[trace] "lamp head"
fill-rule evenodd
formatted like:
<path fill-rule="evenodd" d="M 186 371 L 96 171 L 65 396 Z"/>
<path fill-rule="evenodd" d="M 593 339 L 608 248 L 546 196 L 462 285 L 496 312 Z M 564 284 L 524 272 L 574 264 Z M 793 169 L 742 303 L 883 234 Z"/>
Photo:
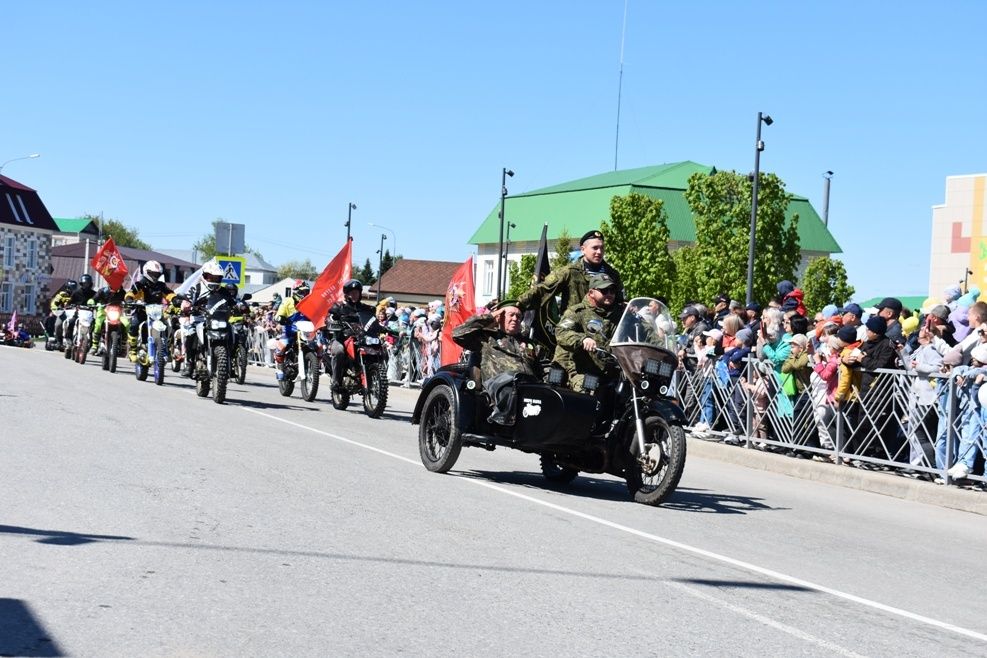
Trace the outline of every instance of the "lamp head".
<path fill-rule="evenodd" d="M 826 170 L 828 171 L 824 172 L 823 176 L 827 178 L 832 177 L 834 174 L 834 172 L 830 170 Z"/>
<path fill-rule="evenodd" d="M 505 174 L 510 177 L 513 177 L 514 175 L 514 174 L 513 170 L 507 169 L 505 169 Z"/>
<path fill-rule="evenodd" d="M 765 124 L 769 126 L 773 124 L 773 120 L 770 115 L 763 115 L 762 120 Z"/>

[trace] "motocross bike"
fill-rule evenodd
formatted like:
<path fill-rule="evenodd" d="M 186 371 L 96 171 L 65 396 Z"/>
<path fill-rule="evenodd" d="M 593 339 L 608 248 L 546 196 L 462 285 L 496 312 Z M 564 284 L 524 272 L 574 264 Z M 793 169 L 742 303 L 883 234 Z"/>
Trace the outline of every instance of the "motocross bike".
<path fill-rule="evenodd" d="M 249 355 L 247 344 L 250 331 L 246 321 L 249 309 L 246 303 L 252 297 L 249 292 L 241 297 L 240 301 L 236 305 L 236 311 L 237 315 L 231 318 L 231 323 L 234 337 L 231 367 L 232 376 L 239 385 L 245 384 Z"/>
<path fill-rule="evenodd" d="M 153 375 L 153 380 L 156 385 L 163 385 L 169 340 L 169 328 L 170 324 L 164 317 L 164 308 L 162 304 L 151 304 L 139 303 L 134 305 L 144 307 L 146 319 L 138 326 L 138 356 L 134 366 L 135 377 L 139 381 L 145 381 L 150 371 Z"/>
<path fill-rule="evenodd" d="M 331 396 L 332 405 L 335 409 L 342 410 L 348 406 L 351 395 L 362 394 L 364 412 L 371 418 L 380 418 L 387 404 L 388 392 L 387 363 L 388 357 L 387 344 L 379 337 L 383 331 L 376 318 L 370 318 L 364 326 L 358 321 L 342 321 L 342 326 L 330 329 L 342 329 L 345 336 L 343 343 L 348 360 L 348 364 L 344 371 L 341 384 L 333 389 Z M 333 372 L 330 359 L 329 373 Z"/>
<path fill-rule="evenodd" d="M 277 376 L 279 391 L 283 396 L 288 397 L 292 394 L 296 378 L 300 379 L 302 398 L 309 402 L 313 402 L 317 394 L 321 369 L 321 357 L 322 347 L 318 342 L 314 324 L 308 320 L 298 319 L 292 321 L 295 332 L 294 344 L 286 345 L 282 354 L 282 361 L 277 366 Z"/>
<path fill-rule="evenodd" d="M 121 320 L 123 308 L 120 304 L 112 303 L 104 307 L 105 319 L 100 339 L 101 345 L 100 349 L 102 354 L 102 369 L 112 373 L 116 372 L 118 358 L 126 356 L 126 335 L 124 326 Z"/>
<path fill-rule="evenodd" d="M 185 353 L 191 375 L 196 382 L 196 392 L 199 397 L 208 397 L 211 389 L 213 401 L 220 405 L 225 401 L 227 386 L 230 375 L 230 356 L 232 352 L 233 340 L 229 320 L 232 311 L 228 299 L 219 292 L 201 296 L 192 306 Z M 176 295 L 172 304 L 179 306 L 183 298 Z"/>
<path fill-rule="evenodd" d="M 79 307 L 76 316 L 76 321 L 74 331 L 73 350 L 74 348 L 74 360 L 80 364 L 85 364 L 89 350 L 91 329 L 94 322 L 94 313 L 91 307 Z"/>
<path fill-rule="evenodd" d="M 73 338 L 74 332 L 75 318 L 79 307 L 75 306 L 65 306 L 63 314 L 63 318 L 61 324 L 62 341 L 59 348 L 63 350 L 65 359 L 69 359 L 73 358 L 74 344 Z"/>
<path fill-rule="evenodd" d="M 542 473 L 551 483 L 569 484 L 580 472 L 612 474 L 625 479 L 631 497 L 639 503 L 657 506 L 673 493 L 683 473 L 686 455 L 685 418 L 674 399 L 674 379 L 677 366 L 675 325 L 661 301 L 639 297 L 628 304 L 606 351 L 598 353 L 609 361 L 611 377 L 585 376 L 583 392 L 565 388 L 566 370 L 552 366 L 545 382 L 519 376 L 515 377 L 512 422 L 502 424 L 490 421 L 493 404 L 477 379 L 478 368 L 467 362 L 444 367 L 424 383 L 411 422 L 419 425 L 419 446 L 422 462 L 429 471 L 443 473 L 454 467 L 463 447 L 506 447 L 539 455 Z"/>

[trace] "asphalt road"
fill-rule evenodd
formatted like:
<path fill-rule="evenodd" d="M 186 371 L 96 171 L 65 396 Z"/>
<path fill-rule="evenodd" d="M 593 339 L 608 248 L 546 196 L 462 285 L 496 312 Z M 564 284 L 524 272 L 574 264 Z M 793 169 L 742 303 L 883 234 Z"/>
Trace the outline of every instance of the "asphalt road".
<path fill-rule="evenodd" d="M 563 491 L 546 486 L 533 456 L 507 451 L 465 450 L 451 475 L 429 474 L 418 459 L 417 428 L 408 422 L 418 391 L 395 388 L 384 419 L 366 419 L 358 402 L 342 413 L 328 405 L 328 383 L 315 404 L 279 396 L 272 370 L 251 367 L 246 386 L 231 385 L 227 405 L 196 398 L 190 382 L 170 375 L 164 387 L 136 381 L 130 372 L 104 373 L 95 362 L 81 366 L 44 351 L 0 348 L 0 484 L 0 655 L 53 656 L 600 655 L 710 656 L 817 655 L 987 655 L 987 598 L 984 594 L 987 518 L 702 459 L 690 458 L 678 493 L 660 509 L 629 502 L 623 482 L 609 477 L 581 477 Z"/>

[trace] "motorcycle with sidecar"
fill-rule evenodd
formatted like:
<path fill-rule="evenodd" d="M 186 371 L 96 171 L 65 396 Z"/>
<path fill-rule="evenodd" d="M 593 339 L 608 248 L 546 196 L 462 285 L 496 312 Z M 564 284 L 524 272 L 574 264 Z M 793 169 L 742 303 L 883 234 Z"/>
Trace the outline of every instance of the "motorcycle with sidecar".
<path fill-rule="evenodd" d="M 553 364 L 545 381 L 515 380 L 513 425 L 502 425 L 488 420 L 493 406 L 477 377 L 478 369 L 463 363 L 444 367 L 424 383 L 411 422 L 419 425 L 419 449 L 423 464 L 428 470 L 444 474 L 454 466 L 463 447 L 510 448 L 539 455 L 543 474 L 550 481 L 566 485 L 580 473 L 608 473 L 624 479 L 635 502 L 657 506 L 674 491 L 682 475 L 686 458 L 685 417 L 673 398 L 677 365 L 675 325 L 662 302 L 649 298 L 635 298 L 628 303 L 605 354 L 612 362 L 614 377 L 602 378 L 587 374 L 582 392 L 565 387 L 565 370 Z"/>

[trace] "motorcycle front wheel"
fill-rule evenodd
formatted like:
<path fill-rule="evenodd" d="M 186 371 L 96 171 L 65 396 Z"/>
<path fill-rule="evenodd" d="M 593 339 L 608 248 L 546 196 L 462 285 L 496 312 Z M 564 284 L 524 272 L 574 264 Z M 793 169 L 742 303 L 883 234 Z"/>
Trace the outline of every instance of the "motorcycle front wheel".
<path fill-rule="evenodd" d="M 290 397 L 293 392 L 294 388 L 294 381 L 286 378 L 278 379 L 278 385 L 279 391 L 283 397 Z"/>
<path fill-rule="evenodd" d="M 379 418 L 385 410 L 388 396 L 388 383 L 386 367 L 386 362 L 381 361 L 365 366 L 367 371 L 367 387 L 363 394 L 363 406 L 368 418 Z"/>
<path fill-rule="evenodd" d="M 229 366 L 227 349 L 225 345 L 218 345 L 214 347 L 213 356 L 213 371 L 212 375 L 213 383 L 213 399 L 215 403 L 221 404 L 225 401 L 229 372 Z"/>
<path fill-rule="evenodd" d="M 661 416 L 651 416 L 644 419 L 645 433 L 645 461 L 644 465 L 636 457 L 629 455 L 625 477 L 629 491 L 635 501 L 646 505 L 657 506 L 673 493 L 683 473 L 686 456 L 686 439 L 684 431 L 681 426 L 671 424 Z M 632 425 L 629 430 L 631 442 L 636 441 L 635 430 Z"/>
<path fill-rule="evenodd" d="M 304 400 L 311 402 L 315 400 L 318 391 L 320 372 L 320 365 L 318 357 L 314 352 L 304 353 L 305 373 L 305 377 L 301 382 L 301 393 Z"/>
<path fill-rule="evenodd" d="M 117 368 L 117 361 L 121 336 L 119 332 L 115 331 L 111 333 L 109 349 L 107 351 L 107 368 L 111 373 L 115 373 Z"/>
<path fill-rule="evenodd" d="M 242 385 L 245 383 L 248 361 L 248 356 L 246 348 L 241 343 L 235 348 L 234 355 L 234 377 L 237 384 Z"/>
<path fill-rule="evenodd" d="M 419 446 L 422 463 L 430 472 L 445 473 L 453 467 L 459 457 L 462 447 L 462 440 L 458 423 L 459 413 L 453 393 L 448 386 L 439 385 L 429 393 L 424 404 L 419 429 Z"/>
<path fill-rule="evenodd" d="M 80 365 L 85 364 L 89 349 L 88 340 L 79 340 L 75 348 L 75 359 Z"/>
<path fill-rule="evenodd" d="M 153 380 L 156 385 L 162 385 L 164 381 L 166 362 L 166 352 L 163 340 L 158 340 L 155 344 L 156 349 L 155 353 L 154 364 Z"/>
<path fill-rule="evenodd" d="M 196 380 L 196 394 L 200 397 L 206 397 L 210 394 L 211 380 L 208 372 L 204 373 L 199 373 L 199 357 L 189 360 L 189 371 L 191 376 L 200 377 Z"/>

